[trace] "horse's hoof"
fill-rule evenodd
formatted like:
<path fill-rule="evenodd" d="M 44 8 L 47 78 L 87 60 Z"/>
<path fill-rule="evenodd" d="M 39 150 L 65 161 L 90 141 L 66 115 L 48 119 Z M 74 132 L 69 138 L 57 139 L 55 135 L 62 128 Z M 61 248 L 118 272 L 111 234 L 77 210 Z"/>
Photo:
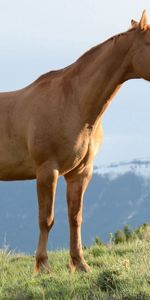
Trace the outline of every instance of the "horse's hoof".
<path fill-rule="evenodd" d="M 91 272 L 91 269 L 85 261 L 81 261 L 74 263 L 71 261 L 69 264 L 69 271 L 72 272 L 78 271 L 85 272 L 89 272 L 87 273 Z"/>
<path fill-rule="evenodd" d="M 35 270 L 34 272 L 36 275 L 42 272 L 44 272 L 49 273 L 50 271 L 50 269 L 48 265 L 48 259 L 46 258 L 44 259 L 38 260 L 36 261 Z"/>

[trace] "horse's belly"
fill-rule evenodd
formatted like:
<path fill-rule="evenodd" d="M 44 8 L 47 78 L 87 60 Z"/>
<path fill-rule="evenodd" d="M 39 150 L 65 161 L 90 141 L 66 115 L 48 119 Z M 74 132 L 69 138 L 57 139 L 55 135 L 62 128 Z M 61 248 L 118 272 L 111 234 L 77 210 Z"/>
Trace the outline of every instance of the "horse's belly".
<path fill-rule="evenodd" d="M 19 149 L 7 149 L 4 151 L 0 146 L 0 180 L 17 180 L 34 179 L 35 177 L 35 168 L 33 160 L 32 160 L 27 152 L 23 149 L 17 150 Z"/>

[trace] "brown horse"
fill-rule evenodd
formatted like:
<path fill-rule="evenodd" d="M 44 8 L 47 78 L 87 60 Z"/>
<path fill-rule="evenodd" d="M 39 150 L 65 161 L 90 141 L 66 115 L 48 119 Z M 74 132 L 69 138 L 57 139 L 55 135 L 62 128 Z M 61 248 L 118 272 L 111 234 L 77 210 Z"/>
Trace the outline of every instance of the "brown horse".
<path fill-rule="evenodd" d="M 39 217 L 40 235 L 36 255 L 36 271 L 40 270 L 43 265 L 47 266 L 48 260 L 46 251 L 49 232 L 54 223 L 54 204 L 57 181 L 59 176 L 64 176 L 67 183 L 67 192 L 68 214 L 70 229 L 70 253 L 71 259 L 70 266 L 72 270 L 79 269 L 88 272 L 89 268 L 83 257 L 81 238 L 82 208 L 83 196 L 92 174 L 94 156 L 102 140 L 102 131 L 101 122 L 103 114 L 115 93 L 126 80 L 134 78 L 143 78 L 150 81 L 150 27 L 147 23 L 146 12 L 144 11 L 139 23 L 132 20 L 132 28 L 126 32 L 115 36 L 88 51 L 73 64 L 64 69 L 47 73 L 25 88 L 14 92 L 0 93 L 0 180 L 23 180 L 36 178 L 39 208 Z"/>

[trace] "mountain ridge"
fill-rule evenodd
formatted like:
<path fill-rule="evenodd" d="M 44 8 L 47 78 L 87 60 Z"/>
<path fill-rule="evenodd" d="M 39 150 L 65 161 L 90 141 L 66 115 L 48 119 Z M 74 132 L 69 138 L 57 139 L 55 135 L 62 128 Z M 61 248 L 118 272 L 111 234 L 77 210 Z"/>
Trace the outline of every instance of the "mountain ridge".
<path fill-rule="evenodd" d="M 118 163 L 113 163 L 109 165 L 94 167 L 94 172 L 93 177 L 88 187 L 84 197 L 83 214 L 82 239 L 84 244 L 90 245 L 98 234 L 106 243 L 109 233 L 121 228 L 127 223 L 132 227 L 135 227 L 146 222 L 150 223 L 150 159 L 145 159 L 139 159 Z M 0 206 L 0 247 L 3 247 L 4 243 L 8 244 L 11 249 L 28 253 L 34 253 L 38 239 L 38 211 L 35 181 L 23 181 L 21 182 L 0 182 L 0 191 L 1 195 Z M 69 232 L 67 216 L 66 193 L 66 185 L 64 179 L 60 177 L 56 194 L 55 219 L 55 224 L 50 234 L 49 243 L 49 249 L 69 248 Z"/>

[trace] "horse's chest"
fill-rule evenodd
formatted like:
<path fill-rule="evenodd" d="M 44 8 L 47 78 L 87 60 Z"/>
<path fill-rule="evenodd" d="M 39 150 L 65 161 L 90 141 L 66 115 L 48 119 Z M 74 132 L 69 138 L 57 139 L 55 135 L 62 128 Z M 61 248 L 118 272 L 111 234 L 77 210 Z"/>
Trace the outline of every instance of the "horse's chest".
<path fill-rule="evenodd" d="M 66 147 L 64 147 L 64 151 L 63 155 L 60 155 L 60 159 L 59 163 L 62 175 L 77 167 L 83 160 L 85 164 L 89 159 L 92 154 L 92 144 L 89 138 L 85 138 L 79 137 L 76 141 L 75 143 L 71 143 Z"/>
<path fill-rule="evenodd" d="M 66 154 L 65 158 L 65 162 L 63 170 L 65 169 L 65 172 L 72 169 L 76 168 L 80 165 L 84 166 L 85 165 L 92 162 L 97 151 L 102 141 L 102 129 L 101 124 L 100 127 L 99 125 L 93 134 L 93 132 L 89 133 L 90 132 L 86 131 L 80 134 L 77 139 L 74 139 L 75 142 L 70 143 L 66 149 L 67 156 Z"/>

